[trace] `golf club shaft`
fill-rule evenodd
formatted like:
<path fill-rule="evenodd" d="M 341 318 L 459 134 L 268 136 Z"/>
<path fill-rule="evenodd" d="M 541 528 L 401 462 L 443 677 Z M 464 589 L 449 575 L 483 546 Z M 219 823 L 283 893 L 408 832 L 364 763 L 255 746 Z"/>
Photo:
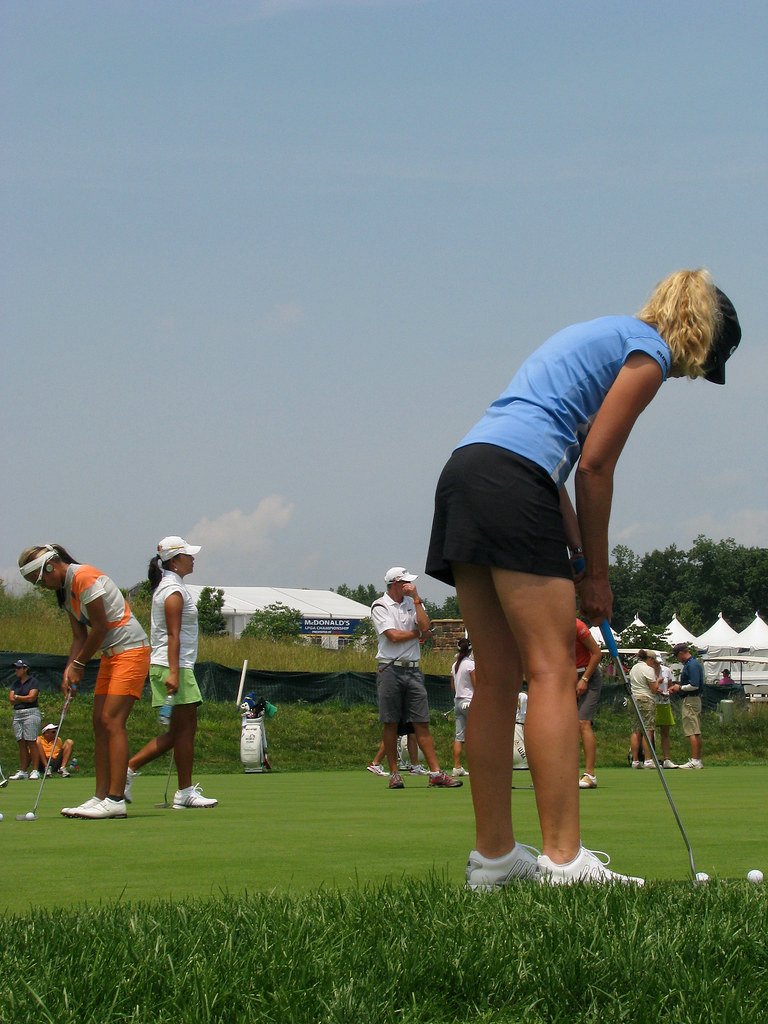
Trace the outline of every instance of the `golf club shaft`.
<path fill-rule="evenodd" d="M 669 789 L 661 766 L 642 717 L 638 704 L 632 691 L 630 682 L 622 664 L 615 639 L 608 621 L 604 620 L 600 625 L 600 629 L 611 656 L 621 676 L 630 699 L 641 730 L 670 806 L 684 841 L 688 854 L 691 873 L 694 880 L 697 874 L 691 845 Z"/>

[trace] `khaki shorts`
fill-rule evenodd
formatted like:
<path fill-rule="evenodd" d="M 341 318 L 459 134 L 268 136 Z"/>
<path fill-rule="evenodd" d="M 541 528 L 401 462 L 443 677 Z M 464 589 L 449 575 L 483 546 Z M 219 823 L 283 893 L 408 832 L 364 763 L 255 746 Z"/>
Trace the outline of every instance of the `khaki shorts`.
<path fill-rule="evenodd" d="M 686 696 L 683 701 L 682 720 L 683 733 L 687 737 L 701 734 L 701 698 L 697 696 L 693 697 Z"/>
<path fill-rule="evenodd" d="M 202 696 L 192 668 L 180 668 L 179 673 L 179 687 L 174 699 L 174 706 L 179 705 L 198 704 L 202 703 Z M 169 674 L 170 670 L 167 666 L 154 665 L 150 666 L 150 682 L 153 707 L 159 707 L 163 705 L 167 696 L 165 681 Z"/>
<path fill-rule="evenodd" d="M 656 722 L 656 703 L 653 697 L 649 695 L 636 695 L 635 701 L 639 710 L 645 728 L 649 733 L 654 731 Z M 641 731 L 635 720 L 633 724 L 633 731 Z M 632 714 L 635 719 L 634 709 L 630 707 Z"/>
<path fill-rule="evenodd" d="M 149 669 L 151 650 L 148 646 L 128 650 L 112 656 L 102 655 L 94 691 L 96 695 L 129 696 L 140 699 Z"/>

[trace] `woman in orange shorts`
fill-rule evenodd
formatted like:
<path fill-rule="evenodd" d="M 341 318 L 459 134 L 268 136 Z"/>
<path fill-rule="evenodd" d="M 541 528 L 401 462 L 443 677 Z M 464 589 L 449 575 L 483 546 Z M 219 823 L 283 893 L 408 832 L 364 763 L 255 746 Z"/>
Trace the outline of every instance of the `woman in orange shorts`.
<path fill-rule="evenodd" d="M 27 548 L 18 559 L 21 574 L 30 582 L 55 591 L 59 605 L 68 612 L 73 638 L 63 675 L 62 690 L 68 697 L 82 681 L 86 664 L 100 648 L 102 654 L 94 695 L 93 719 L 96 795 L 78 807 L 62 809 L 62 816 L 93 819 L 128 817 L 124 797 L 129 751 L 126 723 L 136 700 L 140 698 L 149 669 L 150 651 L 148 638 L 116 584 L 100 570 L 92 566 L 78 563 L 58 543 Z"/>

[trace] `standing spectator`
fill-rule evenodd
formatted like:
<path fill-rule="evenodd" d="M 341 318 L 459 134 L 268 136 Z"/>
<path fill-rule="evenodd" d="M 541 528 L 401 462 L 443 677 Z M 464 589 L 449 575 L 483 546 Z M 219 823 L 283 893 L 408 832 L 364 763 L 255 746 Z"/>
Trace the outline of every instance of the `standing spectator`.
<path fill-rule="evenodd" d="M 680 767 L 670 759 L 670 727 L 675 724 L 674 716 L 671 705 L 670 686 L 673 680 L 671 671 L 668 666 L 661 663 L 659 667 L 659 685 L 656 695 L 656 708 L 655 723 L 661 737 L 661 744 L 663 761 L 661 766 L 665 769 L 675 769 Z"/>
<path fill-rule="evenodd" d="M 470 773 L 461 766 L 461 755 L 466 731 L 467 717 L 474 692 L 475 664 L 471 656 L 471 644 L 467 638 L 461 638 L 458 642 L 458 655 L 451 669 L 451 685 L 454 692 L 455 735 L 453 747 L 453 759 L 454 765 L 452 775 L 456 777 L 466 776 Z"/>
<path fill-rule="evenodd" d="M 581 841 L 578 780 L 579 750 L 573 657 L 574 581 L 579 587 L 582 612 L 593 622 L 611 621 L 613 598 L 609 581 L 609 528 L 615 467 L 636 421 L 669 376 L 725 382 L 725 363 L 740 342 L 741 331 L 734 308 L 705 270 L 679 270 L 661 281 L 636 316 L 608 316 L 564 328 L 532 353 L 507 387 L 454 450 L 438 481 L 426 572 L 457 589 L 462 616 L 472 640 L 479 669 L 467 737 L 476 825 L 476 847 L 468 857 L 467 884 L 472 888 L 493 888 L 519 876 L 544 877 L 549 883 L 634 881 L 609 870 Z M 517 695 L 524 677 L 529 686 L 526 744 L 535 790 L 544 851 L 538 858 L 515 841 L 511 810 L 512 739 Z M 575 511 L 564 485 L 575 466 Z"/>
<path fill-rule="evenodd" d="M 579 789 L 597 789 L 596 766 L 596 743 L 593 726 L 593 722 L 599 703 L 602 686 L 602 676 L 600 670 L 601 650 L 586 624 L 577 617 L 576 628 L 575 655 L 577 671 L 577 681 L 576 690 L 580 737 L 585 759 L 585 770 L 579 781 Z"/>
<path fill-rule="evenodd" d="M 55 591 L 59 605 L 67 611 L 73 638 L 63 675 L 62 690 L 68 697 L 82 681 L 87 662 L 101 649 L 101 659 L 94 693 L 93 716 L 96 795 L 80 806 L 63 808 L 61 814 L 71 818 L 106 819 L 128 817 L 124 798 L 128 761 L 128 739 L 126 723 L 136 701 L 140 698 L 149 667 L 149 641 L 117 585 L 100 570 L 90 565 L 78 563 L 60 544 L 47 544 L 26 549 L 19 557 L 20 572 L 30 582 Z"/>
<path fill-rule="evenodd" d="M 56 737 L 57 726 L 53 723 L 49 723 L 43 728 L 42 732 L 37 738 L 38 755 L 41 768 L 45 770 L 47 776 L 51 776 L 55 772 L 63 778 L 71 777 L 67 767 L 73 753 L 73 740 L 69 738 L 63 741 Z"/>
<path fill-rule="evenodd" d="M 210 808 L 217 805 L 217 800 L 203 796 L 199 785 L 192 786 L 195 735 L 197 728 L 197 708 L 203 699 L 193 671 L 198 650 L 198 609 L 184 582 L 185 577 L 193 572 L 195 555 L 199 553 L 201 547 L 188 544 L 182 537 L 169 536 L 159 542 L 156 555 L 149 562 L 148 577 L 153 593 L 151 615 L 151 655 L 150 680 L 153 707 L 160 708 L 170 696 L 173 701 L 169 727 L 165 732 L 149 741 L 128 763 L 126 798 L 130 803 L 133 782 L 141 767 L 169 751 L 173 752 L 179 786 L 173 798 L 173 809 Z"/>
<path fill-rule="evenodd" d="M 687 644 L 681 642 L 673 648 L 672 655 L 682 666 L 680 682 L 670 687 L 670 692 L 683 694 L 682 722 L 684 735 L 689 739 L 691 756 L 686 763 L 679 765 L 680 769 L 699 770 L 703 768 L 701 756 L 702 752 L 701 722 L 702 704 L 701 698 L 704 681 L 704 673 L 702 663 L 691 654 Z"/>
<path fill-rule="evenodd" d="M 377 697 L 385 751 L 390 771 L 389 789 L 403 789 L 404 785 L 397 764 L 397 728 L 400 721 L 412 722 L 417 740 L 429 767 L 429 787 L 458 788 L 463 782 L 441 772 L 429 726 L 429 709 L 426 688 L 420 668 L 420 638 L 430 632 L 430 622 L 414 583 L 417 577 L 402 567 L 392 567 L 385 575 L 386 593 L 372 604 L 372 620 L 378 635 Z"/>
<path fill-rule="evenodd" d="M 36 742 L 41 723 L 41 715 L 38 703 L 39 684 L 36 678 L 30 674 L 29 667 L 26 661 L 19 659 L 13 665 L 16 677 L 15 681 L 9 692 L 9 700 L 13 709 L 12 727 L 19 750 L 19 770 L 10 777 L 10 781 L 31 779 L 36 780 L 40 778 L 38 767 L 39 762 Z"/>
<path fill-rule="evenodd" d="M 637 654 L 638 660 L 629 673 L 631 691 L 650 740 L 653 744 L 656 718 L 656 694 L 659 687 L 660 677 L 658 657 L 642 649 Z M 656 767 L 652 758 L 642 759 L 643 741 L 643 733 L 640 724 L 635 721 L 635 727 L 631 734 L 632 768 L 637 769 L 645 768 L 650 769 Z M 631 716 L 636 720 L 635 707 L 630 707 Z"/>

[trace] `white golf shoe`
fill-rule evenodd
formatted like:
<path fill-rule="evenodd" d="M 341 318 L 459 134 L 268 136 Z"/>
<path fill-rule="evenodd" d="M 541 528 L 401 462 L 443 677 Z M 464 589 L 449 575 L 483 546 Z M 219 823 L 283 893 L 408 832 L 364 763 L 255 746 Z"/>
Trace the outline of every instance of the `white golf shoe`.
<path fill-rule="evenodd" d="M 132 787 L 134 779 L 142 773 L 133 770 L 129 767 L 128 767 L 124 793 L 124 799 L 126 803 L 132 803 Z"/>
<path fill-rule="evenodd" d="M 66 807 L 61 809 L 61 815 L 67 817 L 78 817 L 81 810 L 90 808 L 101 802 L 100 798 L 94 796 L 81 805 L 74 807 Z"/>
<path fill-rule="evenodd" d="M 540 870 L 537 858 L 539 851 L 532 847 L 517 843 L 512 850 L 498 858 L 486 858 L 476 850 L 470 851 L 466 871 L 466 888 L 477 891 L 492 891 L 503 887 L 517 880 L 534 880 L 539 878 Z"/>
<path fill-rule="evenodd" d="M 90 806 L 82 805 L 78 808 L 74 808 L 74 813 L 69 816 L 84 819 L 92 819 L 127 818 L 127 807 L 124 799 L 114 800 L 108 797 L 102 800 L 98 800 L 94 803 L 88 802 Z"/>
<path fill-rule="evenodd" d="M 616 883 L 644 885 L 644 879 L 637 877 L 623 875 L 609 870 L 607 866 L 610 862 L 610 857 L 602 851 L 591 851 L 582 847 L 574 860 L 564 864 L 556 864 L 546 855 L 539 855 L 538 864 L 541 872 L 540 881 L 544 884 L 605 884 Z"/>
<path fill-rule="evenodd" d="M 174 796 L 173 805 L 173 809 L 204 808 L 210 808 L 216 806 L 218 802 L 216 799 L 204 797 L 199 785 L 195 785 L 183 790 L 177 790 Z"/>

